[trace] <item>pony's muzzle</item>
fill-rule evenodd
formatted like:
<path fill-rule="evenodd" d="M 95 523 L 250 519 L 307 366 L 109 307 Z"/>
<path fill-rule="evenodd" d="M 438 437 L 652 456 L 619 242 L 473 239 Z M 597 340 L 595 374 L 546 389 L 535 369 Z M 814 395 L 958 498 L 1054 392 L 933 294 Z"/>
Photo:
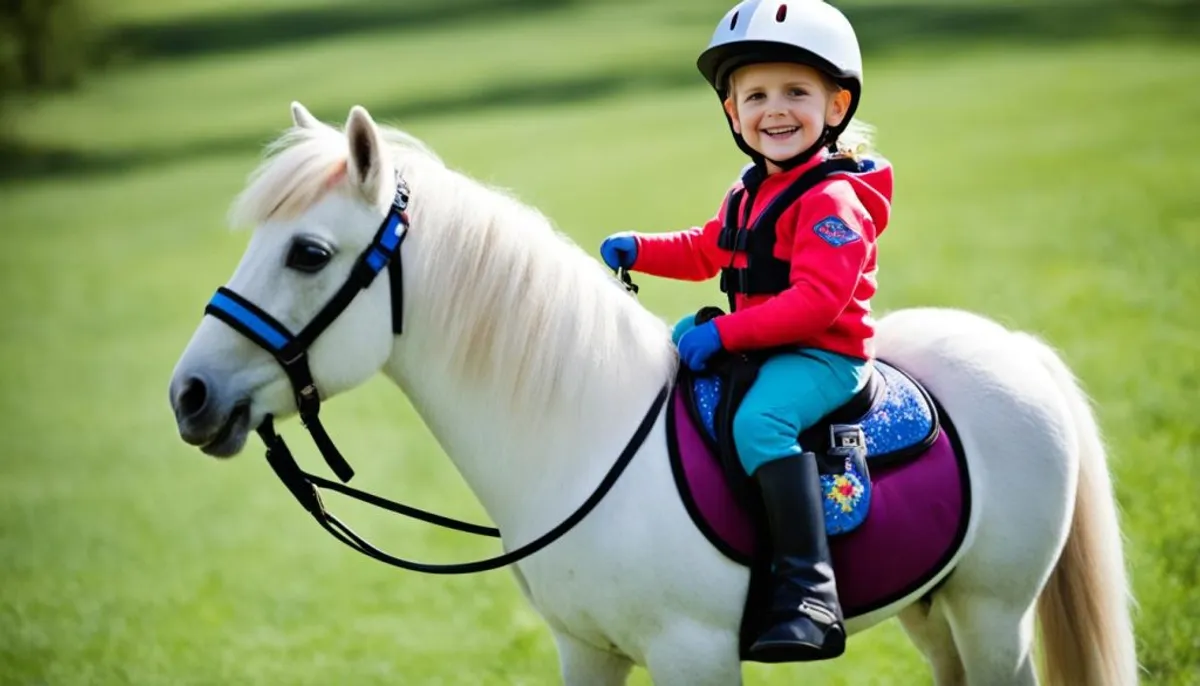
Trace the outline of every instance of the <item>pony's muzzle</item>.
<path fill-rule="evenodd" d="M 244 444 L 249 427 L 249 400 L 233 403 L 221 402 L 215 386 L 200 374 L 182 375 L 171 383 L 170 398 L 181 439 L 190 445 L 197 446 L 205 453 L 216 456 L 230 456 L 239 451 Z"/>
<path fill-rule="evenodd" d="M 183 379 L 171 389 L 172 404 L 177 422 L 182 426 L 185 422 L 189 422 L 203 414 L 208 407 L 210 395 L 208 383 L 201 376 L 193 375 Z"/>

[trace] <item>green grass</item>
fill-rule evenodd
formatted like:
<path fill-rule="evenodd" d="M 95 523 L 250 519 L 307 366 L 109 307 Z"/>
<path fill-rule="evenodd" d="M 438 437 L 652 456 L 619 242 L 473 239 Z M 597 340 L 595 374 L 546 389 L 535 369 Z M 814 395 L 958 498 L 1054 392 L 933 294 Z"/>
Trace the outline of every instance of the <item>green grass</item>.
<path fill-rule="evenodd" d="M 385 25 L 302 42 L 276 41 L 256 49 L 146 58 L 89 83 L 81 91 L 24 104 L 1 185 L 0 437 L 0 683 L 555 684 L 557 667 L 549 634 L 504 572 L 450 580 L 398 572 L 339 547 L 306 519 L 252 448 L 242 458 L 219 465 L 179 443 L 166 401 L 166 382 L 211 290 L 231 272 L 246 238 L 221 229 L 225 208 L 271 135 L 286 125 L 289 100 L 302 99 L 322 118 L 340 121 L 354 102 L 422 137 L 456 168 L 514 190 L 589 249 L 614 229 L 671 230 L 707 218 L 741 163 L 713 98 L 691 74 L 690 61 L 719 5 L 573 4 L 417 27 Z M 881 309 L 938 304 L 971 309 L 1044 336 L 1062 350 L 1095 399 L 1109 443 L 1137 598 L 1139 650 L 1149 684 L 1189 684 L 1200 670 L 1199 542 L 1200 433 L 1193 415 L 1199 367 L 1200 166 L 1200 93 L 1200 49 L 1166 38 L 1076 36 L 1064 42 L 980 28 L 974 37 L 892 40 L 871 58 L 864 117 L 879 127 L 880 144 L 899 170 L 894 223 L 882 239 Z M 371 489 L 449 514 L 480 520 L 483 514 L 399 392 L 378 380 L 328 406 L 328 425 Z M 891 622 L 854 639 L 846 659 L 831 664 L 746 668 L 751 683 L 927 684 L 926 667 Z M 496 552 L 491 545 L 398 522 L 346 503 L 346 516 L 402 555 L 437 561 L 469 560 Z M 642 301 L 666 318 L 720 298 L 715 284 L 681 284 L 646 277 Z M 224 8 L 133 2 L 119 21 L 154 24 L 223 16 Z M 262 0 L 238 12 L 286 10 L 274 0 Z M 863 18 L 876 35 L 887 36 L 882 20 Z M 319 458 L 305 445 L 300 458 L 315 467 Z"/>

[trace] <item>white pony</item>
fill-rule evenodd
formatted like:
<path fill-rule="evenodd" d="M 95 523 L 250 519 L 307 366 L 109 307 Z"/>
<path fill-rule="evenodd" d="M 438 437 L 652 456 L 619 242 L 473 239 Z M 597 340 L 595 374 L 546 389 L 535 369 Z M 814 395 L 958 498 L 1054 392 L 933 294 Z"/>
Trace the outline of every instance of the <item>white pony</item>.
<path fill-rule="evenodd" d="M 539 212 L 448 168 L 416 139 L 378 126 L 361 106 L 351 109 L 344 131 L 323 124 L 293 103 L 293 123 L 233 206 L 232 221 L 257 227 L 228 286 L 293 331 L 300 331 L 345 280 L 354 258 L 367 246 L 390 205 L 397 173 L 411 186 L 411 229 L 402 249 L 404 334 L 392 334 L 388 278 L 374 280 L 315 342 L 310 352 L 312 370 L 323 397 L 350 390 L 381 370 L 404 391 L 502 533 L 508 551 L 534 539 L 570 515 L 595 489 L 659 392 L 677 371 L 666 323 L 639 305 L 597 261 L 556 231 Z M 900 601 L 847 622 L 851 635 L 895 615 L 931 665 L 937 685 L 1037 684 L 1033 653 L 1035 611 L 1041 622 L 1046 681 L 1057 684 L 1128 685 L 1138 680 L 1121 535 L 1100 435 L 1088 400 L 1063 362 L 1047 345 L 973 314 L 941 308 L 896 311 L 878 322 L 879 354 L 920 380 L 955 420 L 972 479 L 971 524 L 952 571 Z M 555 543 L 512 567 L 521 591 L 547 622 L 557 643 L 563 680 L 570 685 L 622 684 L 634 663 L 646 667 L 656 685 L 740 684 L 738 630 L 749 573 L 716 550 L 696 528 L 677 494 L 667 456 L 665 419 L 661 416 L 630 466 L 595 510 Z M 293 415 L 297 409 L 288 380 L 272 356 L 220 320 L 206 316 L 183 353 L 170 385 L 181 438 L 211 454 L 233 455 L 265 415 Z M 330 248 L 302 271 L 287 259 L 299 236 Z"/>

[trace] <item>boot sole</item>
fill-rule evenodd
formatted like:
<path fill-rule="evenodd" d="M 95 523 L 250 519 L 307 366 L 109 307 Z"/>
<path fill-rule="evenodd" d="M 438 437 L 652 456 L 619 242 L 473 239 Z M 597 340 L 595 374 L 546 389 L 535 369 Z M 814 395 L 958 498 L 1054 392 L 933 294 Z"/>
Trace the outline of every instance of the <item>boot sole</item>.
<path fill-rule="evenodd" d="M 832 639 L 824 646 L 790 642 L 756 643 L 748 650 L 747 661 L 772 664 L 778 663 L 819 661 L 837 658 L 846 652 L 844 640 Z"/>

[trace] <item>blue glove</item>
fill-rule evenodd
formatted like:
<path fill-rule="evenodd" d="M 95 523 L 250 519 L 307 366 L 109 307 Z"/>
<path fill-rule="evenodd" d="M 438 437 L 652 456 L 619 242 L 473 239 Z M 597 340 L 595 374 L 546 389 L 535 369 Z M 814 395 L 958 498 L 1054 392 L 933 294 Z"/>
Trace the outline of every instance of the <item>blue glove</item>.
<path fill-rule="evenodd" d="M 631 232 L 622 232 L 607 237 L 600 246 L 600 253 L 603 260 L 608 267 L 615 270 L 621 267 L 628 269 L 633 267 L 637 257 L 637 242 Z"/>
<path fill-rule="evenodd" d="M 711 320 L 686 332 L 680 339 L 677 346 L 681 360 L 693 371 L 703 370 L 708 359 L 715 353 L 722 349 L 722 345 L 717 328 L 714 321 Z"/>

